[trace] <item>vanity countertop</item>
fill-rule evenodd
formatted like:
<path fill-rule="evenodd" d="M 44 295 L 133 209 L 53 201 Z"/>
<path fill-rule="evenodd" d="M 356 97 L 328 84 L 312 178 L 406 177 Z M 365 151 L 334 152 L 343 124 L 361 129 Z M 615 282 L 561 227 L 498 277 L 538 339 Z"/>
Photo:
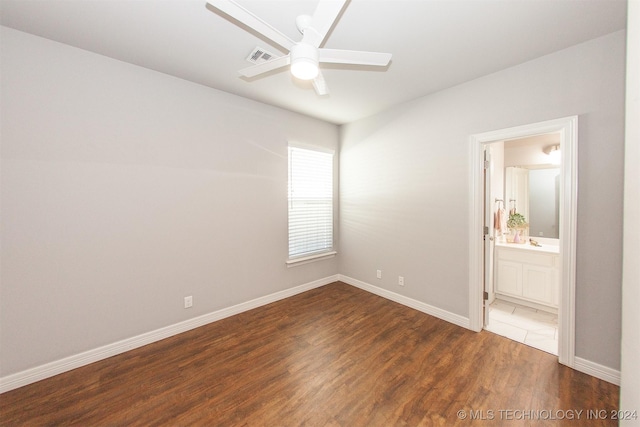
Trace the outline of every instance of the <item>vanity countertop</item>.
<path fill-rule="evenodd" d="M 496 246 L 508 248 L 516 250 L 528 251 L 555 254 L 559 254 L 559 245 L 554 245 L 541 243 L 541 246 L 534 246 L 529 243 L 522 244 L 516 243 L 496 242 L 495 244 Z"/>

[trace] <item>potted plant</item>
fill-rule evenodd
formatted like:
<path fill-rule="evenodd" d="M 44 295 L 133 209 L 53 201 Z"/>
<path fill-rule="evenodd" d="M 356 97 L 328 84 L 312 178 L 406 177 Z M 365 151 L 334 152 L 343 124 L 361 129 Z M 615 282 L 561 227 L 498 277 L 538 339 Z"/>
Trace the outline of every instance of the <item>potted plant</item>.
<path fill-rule="evenodd" d="M 525 217 L 521 214 L 513 212 L 509 215 L 509 219 L 507 221 L 507 226 L 509 230 L 509 233 L 507 237 L 507 242 L 512 243 L 526 243 L 527 239 L 528 231 L 528 224 L 526 221 Z"/>

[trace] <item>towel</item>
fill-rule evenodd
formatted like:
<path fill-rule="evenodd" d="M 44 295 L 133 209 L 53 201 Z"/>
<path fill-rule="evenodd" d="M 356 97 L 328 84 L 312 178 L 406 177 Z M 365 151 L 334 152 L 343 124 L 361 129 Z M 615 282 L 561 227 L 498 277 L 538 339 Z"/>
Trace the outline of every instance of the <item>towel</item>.
<path fill-rule="evenodd" d="M 497 235 L 501 235 L 505 233 L 507 229 L 506 220 L 506 213 L 504 208 L 500 208 L 495 211 L 494 217 L 494 227 Z"/>

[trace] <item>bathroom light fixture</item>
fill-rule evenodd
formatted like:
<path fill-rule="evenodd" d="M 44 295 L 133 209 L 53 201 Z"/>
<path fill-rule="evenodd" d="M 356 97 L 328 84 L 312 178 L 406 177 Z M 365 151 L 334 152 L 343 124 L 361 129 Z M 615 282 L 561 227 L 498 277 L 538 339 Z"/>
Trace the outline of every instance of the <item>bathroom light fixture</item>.
<path fill-rule="evenodd" d="M 316 78 L 319 72 L 318 63 L 318 52 L 316 48 L 306 43 L 302 42 L 292 46 L 290 53 L 291 61 L 291 72 L 293 76 L 303 80 L 311 80 Z"/>
<path fill-rule="evenodd" d="M 550 156 L 551 164 L 558 165 L 561 163 L 561 156 L 560 145 L 554 145 L 546 147 L 543 150 L 544 153 Z"/>

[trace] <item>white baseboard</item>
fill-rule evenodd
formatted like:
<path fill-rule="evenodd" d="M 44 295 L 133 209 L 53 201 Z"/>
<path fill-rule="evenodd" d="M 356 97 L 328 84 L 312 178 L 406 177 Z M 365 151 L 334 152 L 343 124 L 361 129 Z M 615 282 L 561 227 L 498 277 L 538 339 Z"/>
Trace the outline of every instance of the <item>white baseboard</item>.
<path fill-rule="evenodd" d="M 393 292 L 372 285 L 344 275 L 339 275 L 339 280 L 350 285 L 354 286 L 382 297 L 412 308 L 441 319 L 465 328 L 470 329 L 470 323 L 468 318 L 455 314 Z M 616 385 L 620 385 L 620 371 L 578 357 L 574 357 L 573 369 Z"/>
<path fill-rule="evenodd" d="M 0 394 L 83 366 L 126 352 L 231 316 L 287 298 L 306 291 L 339 281 L 433 316 L 464 328 L 469 329 L 470 325 L 469 319 L 464 317 L 393 292 L 372 285 L 347 276 L 338 274 L 248 301 L 191 319 L 75 355 L 20 372 L 0 378 Z M 576 356 L 573 368 L 579 371 L 616 385 L 620 385 L 620 371 L 577 357 Z"/>
<path fill-rule="evenodd" d="M 94 349 L 0 378 L 0 394 L 80 367 L 126 352 L 196 328 L 231 316 L 293 296 L 300 293 L 338 281 L 340 275 L 334 275 L 248 301 L 172 325 Z"/>
<path fill-rule="evenodd" d="M 580 358 L 576 356 L 572 368 L 578 371 L 619 386 L 621 381 L 621 371 L 604 366 L 588 360 Z"/>
<path fill-rule="evenodd" d="M 430 305 L 425 303 L 393 292 L 347 276 L 339 275 L 339 280 L 353 286 L 406 306 L 462 327 L 470 330 L 470 323 L 469 318 L 464 317 Z"/>

